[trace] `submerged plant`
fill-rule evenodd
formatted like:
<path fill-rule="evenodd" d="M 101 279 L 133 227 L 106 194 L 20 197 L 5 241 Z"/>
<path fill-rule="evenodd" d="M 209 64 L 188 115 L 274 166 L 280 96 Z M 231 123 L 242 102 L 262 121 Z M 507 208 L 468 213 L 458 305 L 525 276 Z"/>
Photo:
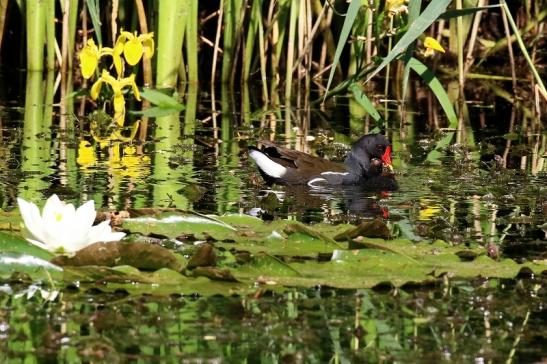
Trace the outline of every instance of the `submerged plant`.
<path fill-rule="evenodd" d="M 88 201 L 76 209 L 73 204 L 67 204 L 63 202 L 55 194 L 48 198 L 41 214 L 39 209 L 36 205 L 21 198 L 17 199 L 25 227 L 29 234 L 28 241 L 44 249 L 54 253 L 72 255 L 77 251 L 93 243 L 117 241 L 124 237 L 125 233 L 112 231 L 109 220 L 104 221 L 97 225 L 92 226 L 96 216 L 96 212 L 93 200 Z"/>

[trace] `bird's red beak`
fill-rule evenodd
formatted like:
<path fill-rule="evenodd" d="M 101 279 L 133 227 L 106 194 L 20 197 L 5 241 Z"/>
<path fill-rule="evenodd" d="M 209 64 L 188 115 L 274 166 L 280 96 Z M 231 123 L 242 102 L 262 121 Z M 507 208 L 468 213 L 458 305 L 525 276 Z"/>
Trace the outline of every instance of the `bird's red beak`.
<path fill-rule="evenodd" d="M 387 146 L 385 152 L 381 157 L 382 162 L 383 162 L 385 167 L 391 172 L 393 172 L 392 162 L 391 157 L 391 150 L 392 152 L 391 146 Z"/>

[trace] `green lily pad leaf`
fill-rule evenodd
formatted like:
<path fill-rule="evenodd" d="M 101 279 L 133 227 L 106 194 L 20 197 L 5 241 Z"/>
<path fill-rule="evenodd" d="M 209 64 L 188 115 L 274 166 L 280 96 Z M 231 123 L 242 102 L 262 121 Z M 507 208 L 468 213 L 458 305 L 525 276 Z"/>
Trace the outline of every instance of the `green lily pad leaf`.
<path fill-rule="evenodd" d="M 230 225 L 236 227 L 256 227 L 264 225 L 264 221 L 259 218 L 253 216 L 242 214 L 226 214 L 218 217 L 217 219 Z"/>
<path fill-rule="evenodd" d="M 189 277 L 169 269 L 164 268 L 154 272 L 141 272 L 141 278 L 147 277 L 148 282 L 129 283 L 113 282 L 109 282 L 99 287 L 102 291 L 109 292 L 123 290 L 131 294 L 137 295 L 141 294 L 160 295 L 182 294 L 187 295 L 195 294 L 208 295 L 222 295 L 247 294 L 249 291 L 247 286 L 234 281 L 226 281 L 212 280 L 206 277 Z"/>
<path fill-rule="evenodd" d="M 204 239 L 210 237 L 216 240 L 223 240 L 235 237 L 236 229 L 230 225 L 214 218 L 194 213 L 172 212 L 164 212 L 156 216 L 145 216 L 127 219 L 122 224 L 123 228 L 135 233 L 140 233 L 144 235 L 148 235 L 152 234 L 175 238 L 179 236 L 192 234 L 199 239 Z"/>
<path fill-rule="evenodd" d="M 162 268 L 169 268 L 178 271 L 182 270 L 183 266 L 182 262 L 169 250 L 160 246 L 144 243 L 108 242 L 110 243 L 98 242 L 78 251 L 73 257 L 60 256 L 56 257 L 51 261 L 57 264 L 65 266 L 88 266 L 90 265 L 110 267 L 120 265 L 128 265 L 145 270 L 156 270 Z"/>
<path fill-rule="evenodd" d="M 186 268 L 193 269 L 199 267 L 216 266 L 217 262 L 217 258 L 213 247 L 211 244 L 203 243 L 205 244 L 200 244 L 189 260 L 187 264 Z"/>
<path fill-rule="evenodd" d="M 31 255 L 42 259 L 47 260 L 51 259 L 54 255 L 48 251 L 41 248 L 18 236 L 9 234 L 8 233 L 0 232 L 0 252 L 14 252 Z"/>
<path fill-rule="evenodd" d="M 14 252 L 5 252 L 0 254 L 0 279 L 9 279 L 15 272 L 27 274 L 32 280 L 43 280 L 60 279 L 63 274 L 63 269 L 60 267 L 48 261 L 38 257 L 22 253 Z"/>
<path fill-rule="evenodd" d="M 295 233 L 307 235 L 313 238 L 321 241 L 336 248 L 342 248 L 335 240 L 318 231 L 311 228 L 300 223 L 292 223 L 294 224 L 289 224 L 285 227 L 284 232 L 289 235 L 295 234 Z"/>
<path fill-rule="evenodd" d="M 462 251 L 461 247 L 454 247 L 442 241 L 415 244 L 405 239 L 398 239 L 390 241 L 366 238 L 366 249 L 354 250 L 334 250 L 330 262 L 321 262 L 310 260 L 288 263 L 281 262 L 275 258 L 267 260 L 258 265 L 256 260 L 242 266 L 233 272 L 238 279 L 256 279 L 265 277 L 269 280 L 285 286 L 308 286 L 323 285 L 342 288 L 368 288 L 387 283 L 394 286 L 429 284 L 436 281 L 445 274 L 451 277 L 468 278 L 481 276 L 486 277 L 513 278 L 524 270 L 538 274 L 547 270 L 545 265 L 530 263 L 521 265 L 509 259 L 497 262 L 483 254 L 471 262 L 462 261 L 456 253 Z M 295 275 L 291 268 L 300 273 Z"/>
<path fill-rule="evenodd" d="M 9 232 L 17 232 L 21 230 L 22 226 L 22 221 L 21 216 L 18 210 L 14 210 L 8 212 L 4 211 L 0 211 L 0 229 Z"/>
<path fill-rule="evenodd" d="M 296 276 L 301 276 L 300 272 L 292 266 L 273 256 L 263 252 L 261 252 L 252 257 L 250 261 L 235 271 L 236 277 L 239 273 L 243 276 L 248 277 L 255 275 L 273 275 L 277 276 L 279 275 L 291 277 Z"/>
<path fill-rule="evenodd" d="M 192 273 L 194 277 L 202 276 L 214 280 L 232 282 L 237 282 L 237 279 L 234 277 L 229 269 L 223 269 L 216 267 L 197 267 Z"/>
<path fill-rule="evenodd" d="M 357 226 L 341 233 L 335 236 L 333 240 L 340 241 L 350 240 L 360 236 L 374 238 L 390 239 L 391 235 L 389 229 L 385 223 L 378 219 L 370 221 L 365 221 L 361 223 Z"/>

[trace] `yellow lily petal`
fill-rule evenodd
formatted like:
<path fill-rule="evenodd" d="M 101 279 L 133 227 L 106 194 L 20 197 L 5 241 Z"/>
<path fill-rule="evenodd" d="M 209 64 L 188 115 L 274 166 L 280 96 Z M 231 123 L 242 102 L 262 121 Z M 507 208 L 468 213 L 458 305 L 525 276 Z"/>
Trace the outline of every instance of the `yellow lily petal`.
<path fill-rule="evenodd" d="M 428 36 L 429 37 L 426 37 L 423 43 L 424 47 L 431 50 L 438 51 L 442 53 L 446 53 L 444 49 L 436 39 Z"/>
<path fill-rule="evenodd" d="M 148 58 L 152 58 L 152 57 L 154 53 L 154 48 L 155 44 L 153 39 L 154 33 L 152 32 L 153 33 L 141 34 L 138 38 L 142 44 L 144 52 L 144 55 Z"/>
<path fill-rule="evenodd" d="M 142 43 L 140 42 L 138 38 L 132 37 L 134 38 L 127 41 L 124 46 L 124 56 L 126 60 L 129 64 L 133 66 L 137 64 L 140 60 L 144 52 Z"/>
<path fill-rule="evenodd" d="M 102 86 L 103 80 L 101 76 L 94 84 L 93 84 L 90 91 L 90 95 L 93 100 L 97 99 L 99 95 Z"/>
<path fill-rule="evenodd" d="M 100 56 L 99 51 L 93 40 L 94 39 L 89 39 L 86 46 L 82 50 L 79 55 L 82 74 L 85 79 L 89 79 L 94 73 L 98 65 L 98 61 Z"/>

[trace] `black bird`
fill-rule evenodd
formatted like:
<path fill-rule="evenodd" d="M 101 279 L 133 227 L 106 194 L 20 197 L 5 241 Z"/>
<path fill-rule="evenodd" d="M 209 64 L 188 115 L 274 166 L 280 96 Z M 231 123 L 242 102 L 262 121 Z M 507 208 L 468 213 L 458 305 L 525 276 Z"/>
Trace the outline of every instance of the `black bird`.
<path fill-rule="evenodd" d="M 275 183 L 291 185 L 297 185 L 306 184 L 311 187 L 318 187 L 338 185 L 360 185 L 367 189 L 382 190 L 398 190 L 398 185 L 394 178 L 391 159 L 392 148 L 390 142 L 383 134 L 369 134 L 362 137 L 354 143 L 343 164 L 330 161 L 319 157 L 315 157 L 305 153 L 281 147 L 269 141 L 261 141 L 263 148 L 250 147 L 249 155 L 256 163 L 263 178 L 269 183 Z"/>

